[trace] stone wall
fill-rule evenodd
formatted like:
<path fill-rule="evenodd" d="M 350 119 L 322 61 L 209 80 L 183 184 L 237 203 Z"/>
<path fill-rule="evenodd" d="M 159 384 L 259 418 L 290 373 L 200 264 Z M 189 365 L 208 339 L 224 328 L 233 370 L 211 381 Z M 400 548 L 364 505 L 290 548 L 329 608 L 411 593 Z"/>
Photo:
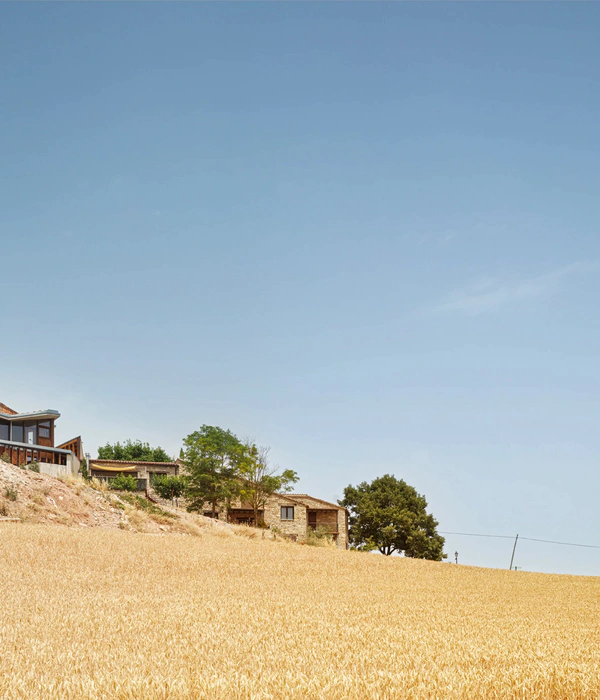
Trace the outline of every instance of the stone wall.
<path fill-rule="evenodd" d="M 348 544 L 347 533 L 346 513 L 343 509 L 329 510 L 314 509 L 309 507 L 308 510 L 316 513 L 316 529 L 322 528 L 329 530 L 335 533 L 334 540 L 338 548 L 346 549 Z"/>
<path fill-rule="evenodd" d="M 265 507 L 264 516 L 265 523 L 272 528 L 277 530 L 283 535 L 299 541 L 305 540 L 307 532 L 307 522 L 306 507 L 302 504 L 296 504 L 284 498 L 279 498 L 275 496 L 269 499 Z M 281 520 L 281 507 L 294 507 L 294 520 Z"/>

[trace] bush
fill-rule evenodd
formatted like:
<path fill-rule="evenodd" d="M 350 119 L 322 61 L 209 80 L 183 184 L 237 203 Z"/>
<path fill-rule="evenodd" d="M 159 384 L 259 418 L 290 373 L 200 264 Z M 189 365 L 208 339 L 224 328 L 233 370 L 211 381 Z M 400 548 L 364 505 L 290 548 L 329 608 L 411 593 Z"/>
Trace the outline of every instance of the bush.
<path fill-rule="evenodd" d="M 79 472 L 82 476 L 84 480 L 89 481 L 91 478 L 88 468 L 87 464 L 87 460 L 85 458 L 81 460 L 81 462 Z"/>
<path fill-rule="evenodd" d="M 10 463 L 10 458 L 7 452 L 5 450 L 0 456 L 0 461 L 7 463 Z"/>
<path fill-rule="evenodd" d="M 40 473 L 40 466 L 38 462 L 34 461 L 33 461 L 27 465 L 28 470 L 29 470 L 36 473 Z"/>
<path fill-rule="evenodd" d="M 160 497 L 166 500 L 173 500 L 182 497 L 186 491 L 186 481 L 184 477 L 169 475 L 162 475 L 154 478 L 151 483 L 152 487 Z"/>
<path fill-rule="evenodd" d="M 306 539 L 306 544 L 312 546 L 328 546 L 333 544 L 333 537 L 328 530 L 320 526 L 315 529 L 309 529 Z"/>
<path fill-rule="evenodd" d="M 130 475 L 120 475 L 110 480 L 109 485 L 112 490 L 129 491 L 137 491 L 137 480 L 134 476 Z"/>
<path fill-rule="evenodd" d="M 18 490 L 16 487 L 12 486 L 7 486 L 5 489 L 5 495 L 8 500 L 12 501 L 16 501 L 18 496 Z"/>
<path fill-rule="evenodd" d="M 144 497 L 139 495 L 127 493 L 129 494 L 122 494 L 119 498 L 128 503 L 137 509 L 145 512 L 153 516 L 159 516 L 171 519 L 177 519 L 177 516 L 164 510 Z"/>

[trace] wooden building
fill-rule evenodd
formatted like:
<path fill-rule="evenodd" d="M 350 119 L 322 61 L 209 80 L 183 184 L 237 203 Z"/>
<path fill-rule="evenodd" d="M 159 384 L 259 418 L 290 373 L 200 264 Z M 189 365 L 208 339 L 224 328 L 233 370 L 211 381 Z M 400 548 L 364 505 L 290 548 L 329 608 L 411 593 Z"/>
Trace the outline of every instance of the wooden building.
<path fill-rule="evenodd" d="M 83 455 L 80 437 L 55 445 L 55 422 L 61 416 L 58 411 L 51 409 L 20 413 L 0 402 L 0 455 L 16 466 L 23 466 L 33 462 L 39 463 L 41 471 L 55 476 L 62 473 L 78 473 Z"/>

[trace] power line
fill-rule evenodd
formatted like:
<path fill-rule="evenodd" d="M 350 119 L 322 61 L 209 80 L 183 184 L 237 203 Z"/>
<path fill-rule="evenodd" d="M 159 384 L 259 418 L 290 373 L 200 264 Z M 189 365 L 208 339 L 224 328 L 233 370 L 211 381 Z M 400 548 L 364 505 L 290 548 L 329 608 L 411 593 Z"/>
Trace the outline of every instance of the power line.
<path fill-rule="evenodd" d="M 564 542 L 519 536 L 519 540 L 524 540 L 545 543 L 547 543 L 565 546 L 573 546 L 578 547 L 600 549 L 600 545 L 594 545 L 575 543 Z M 440 531 L 440 534 L 451 535 L 467 536 L 491 538 L 514 539 L 513 536 L 474 533 L 454 532 L 444 532 Z"/>
<path fill-rule="evenodd" d="M 440 531 L 440 534 L 457 535 L 465 536 L 484 537 L 497 538 L 514 539 L 514 537 L 510 536 L 499 535 L 481 534 L 472 533 L 452 532 L 444 532 Z"/>
<path fill-rule="evenodd" d="M 554 544 L 566 546 L 571 546 L 589 548 L 600 549 L 600 545 L 592 545 L 575 543 L 571 543 L 555 541 L 545 540 L 541 539 L 524 537 L 520 537 L 520 539 L 537 542 L 549 543 Z"/>

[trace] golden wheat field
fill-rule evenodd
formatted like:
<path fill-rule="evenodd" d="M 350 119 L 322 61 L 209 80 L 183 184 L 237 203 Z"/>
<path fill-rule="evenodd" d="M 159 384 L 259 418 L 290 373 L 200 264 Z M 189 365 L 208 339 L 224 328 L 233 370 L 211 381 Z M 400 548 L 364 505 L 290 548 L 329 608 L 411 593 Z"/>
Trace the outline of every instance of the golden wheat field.
<path fill-rule="evenodd" d="M 600 698 L 600 579 L 546 575 L 472 568 L 310 547 L 237 536 L 233 532 L 209 530 L 196 537 L 182 534 L 146 535 L 116 530 L 4 524 L 0 528 L 0 699 L 5 700 L 135 699 L 160 700 L 244 699 L 501 698 L 545 699 Z"/>

